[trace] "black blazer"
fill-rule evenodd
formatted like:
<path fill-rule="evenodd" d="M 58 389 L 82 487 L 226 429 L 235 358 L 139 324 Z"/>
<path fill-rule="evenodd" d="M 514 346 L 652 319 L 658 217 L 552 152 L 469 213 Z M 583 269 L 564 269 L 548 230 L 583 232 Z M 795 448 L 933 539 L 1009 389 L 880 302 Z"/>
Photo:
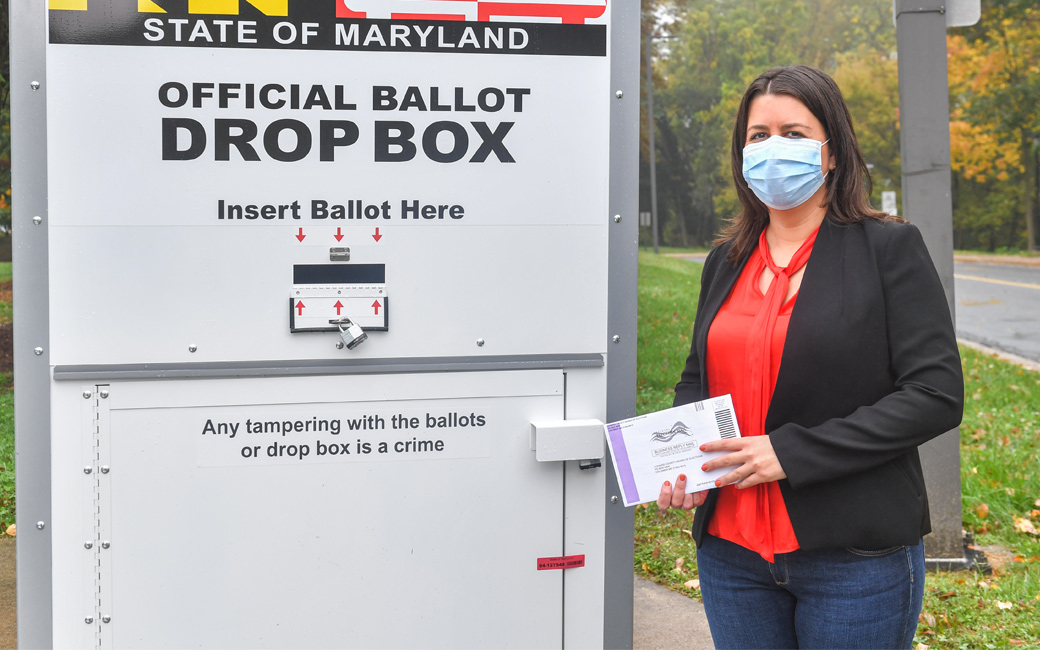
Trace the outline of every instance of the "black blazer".
<path fill-rule="evenodd" d="M 779 484 L 800 548 L 851 547 L 873 549 L 916 544 L 930 529 L 927 499 L 917 446 L 959 425 L 963 407 L 963 380 L 955 333 L 945 294 L 919 231 L 913 225 L 872 220 L 844 226 L 827 218 L 821 226 L 793 308 L 774 393 L 764 426 L 787 477 Z M 690 354 L 675 390 L 675 406 L 708 398 L 705 358 L 708 328 L 748 260 L 735 265 L 725 260 L 730 244 L 715 248 L 705 261 Z M 700 546 L 718 494 L 712 489 L 705 504 L 696 510 L 692 533 Z"/>

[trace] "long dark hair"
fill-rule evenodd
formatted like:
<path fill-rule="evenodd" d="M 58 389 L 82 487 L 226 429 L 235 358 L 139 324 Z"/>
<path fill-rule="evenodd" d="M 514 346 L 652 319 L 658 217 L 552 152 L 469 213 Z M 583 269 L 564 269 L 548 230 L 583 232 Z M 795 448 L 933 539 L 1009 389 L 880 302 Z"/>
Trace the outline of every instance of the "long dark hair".
<path fill-rule="evenodd" d="M 826 73 L 808 66 L 797 65 L 771 68 L 749 84 L 739 107 L 731 143 L 731 168 L 742 210 L 724 230 L 716 244 L 734 241 L 727 259 L 737 262 L 749 254 L 769 220 L 768 208 L 756 197 L 743 178 L 743 155 L 751 101 L 761 94 L 788 95 L 802 102 L 821 123 L 837 166 L 827 174 L 826 185 L 827 217 L 839 223 L 854 223 L 869 219 L 898 221 L 902 219 L 874 209 L 868 200 L 873 187 L 867 167 L 859 148 L 849 112 L 837 84 Z"/>

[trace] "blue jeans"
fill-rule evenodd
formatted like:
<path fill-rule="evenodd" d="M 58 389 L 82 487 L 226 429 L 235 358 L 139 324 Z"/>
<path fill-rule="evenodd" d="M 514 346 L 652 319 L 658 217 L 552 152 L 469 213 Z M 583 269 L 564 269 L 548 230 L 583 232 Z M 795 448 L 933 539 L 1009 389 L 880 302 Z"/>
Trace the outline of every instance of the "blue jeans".
<path fill-rule="evenodd" d="M 922 606 L 925 576 L 923 543 L 880 550 L 837 549 L 801 550 L 775 556 L 775 563 L 769 563 L 755 552 L 708 534 L 696 554 L 704 605 L 715 646 L 720 649 L 838 648 L 847 649 L 910 649 Z"/>

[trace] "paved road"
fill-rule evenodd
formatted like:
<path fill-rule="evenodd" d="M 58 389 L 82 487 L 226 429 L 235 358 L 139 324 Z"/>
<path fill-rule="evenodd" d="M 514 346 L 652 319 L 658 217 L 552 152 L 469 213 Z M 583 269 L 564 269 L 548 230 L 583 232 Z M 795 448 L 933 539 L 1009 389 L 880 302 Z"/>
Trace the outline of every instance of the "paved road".
<path fill-rule="evenodd" d="M 973 263 L 965 261 L 956 261 L 954 267 L 955 291 L 955 318 L 958 337 L 972 341 L 1040 363 L 1040 266 L 1017 266 Z"/>

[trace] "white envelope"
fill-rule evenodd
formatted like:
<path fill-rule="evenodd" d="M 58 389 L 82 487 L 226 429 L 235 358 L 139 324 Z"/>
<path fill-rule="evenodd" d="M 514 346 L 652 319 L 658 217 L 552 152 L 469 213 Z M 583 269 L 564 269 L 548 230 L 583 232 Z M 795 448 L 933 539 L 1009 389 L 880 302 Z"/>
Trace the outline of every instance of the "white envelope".
<path fill-rule="evenodd" d="M 604 431 L 625 505 L 630 506 L 657 500 L 663 483 L 667 480 L 674 482 L 679 474 L 687 475 L 686 493 L 714 488 L 714 481 L 728 473 L 732 468 L 722 468 L 707 472 L 701 470 L 702 463 L 729 452 L 701 452 L 700 445 L 713 440 L 736 438 L 740 435 L 729 394 L 604 425 Z"/>

